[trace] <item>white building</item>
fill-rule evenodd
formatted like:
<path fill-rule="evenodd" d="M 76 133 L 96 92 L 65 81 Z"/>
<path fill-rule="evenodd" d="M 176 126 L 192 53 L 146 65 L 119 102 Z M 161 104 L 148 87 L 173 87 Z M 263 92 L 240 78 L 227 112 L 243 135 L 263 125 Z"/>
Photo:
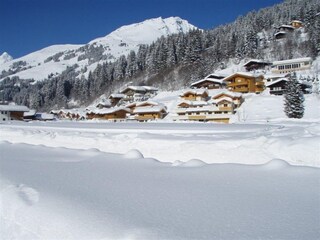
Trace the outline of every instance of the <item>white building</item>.
<path fill-rule="evenodd" d="M 271 69 L 272 73 L 282 74 L 289 73 L 296 71 L 300 71 L 309 69 L 311 68 L 312 60 L 310 57 L 305 57 L 307 58 L 300 58 L 273 62 L 272 68 Z"/>
<path fill-rule="evenodd" d="M 24 112 L 28 112 L 29 110 L 26 106 L 16 105 L 0 105 L 0 122 L 3 122 L 13 120 L 23 120 L 23 114 Z"/>

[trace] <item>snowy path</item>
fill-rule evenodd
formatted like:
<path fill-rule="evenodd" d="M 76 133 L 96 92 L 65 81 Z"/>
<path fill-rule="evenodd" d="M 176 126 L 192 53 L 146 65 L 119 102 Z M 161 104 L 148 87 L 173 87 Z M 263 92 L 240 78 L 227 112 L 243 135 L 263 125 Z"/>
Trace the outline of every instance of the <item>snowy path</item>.
<path fill-rule="evenodd" d="M 294 165 L 315 166 L 320 167 L 320 122 L 296 122 L 292 121 L 268 124 L 204 124 L 188 123 L 184 124 L 170 123 L 123 123 L 65 122 L 43 123 L 39 122 L 3 124 L 0 125 L 0 140 L 15 143 L 23 143 L 53 147 L 62 147 L 74 149 L 98 149 L 103 152 L 114 153 L 125 153 L 131 149 L 137 149 L 147 157 L 152 157 L 164 162 L 185 161 L 192 159 L 199 159 L 208 163 L 229 163 L 262 164 L 276 158 L 285 160 Z"/>

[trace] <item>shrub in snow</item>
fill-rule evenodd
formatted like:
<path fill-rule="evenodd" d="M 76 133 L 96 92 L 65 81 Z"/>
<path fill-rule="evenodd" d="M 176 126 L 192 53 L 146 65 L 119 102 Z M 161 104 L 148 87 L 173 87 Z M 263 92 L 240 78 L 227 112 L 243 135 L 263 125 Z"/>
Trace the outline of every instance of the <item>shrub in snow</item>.
<path fill-rule="evenodd" d="M 290 118 L 302 118 L 304 114 L 304 106 L 303 104 L 304 100 L 304 96 L 301 88 L 299 83 L 297 79 L 296 73 L 292 73 L 294 74 L 291 74 L 290 79 L 287 83 L 285 92 L 284 96 L 284 100 L 285 104 L 284 109 L 285 114 Z"/>

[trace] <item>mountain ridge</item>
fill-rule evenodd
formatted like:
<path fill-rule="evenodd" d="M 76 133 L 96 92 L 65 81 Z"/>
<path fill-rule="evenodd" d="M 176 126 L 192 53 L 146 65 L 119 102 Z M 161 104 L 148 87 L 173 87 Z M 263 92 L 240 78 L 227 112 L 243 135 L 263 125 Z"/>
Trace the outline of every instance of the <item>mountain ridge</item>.
<path fill-rule="evenodd" d="M 49 75 L 57 76 L 68 67 L 78 64 L 79 70 L 89 68 L 89 71 L 95 69 L 98 63 L 109 61 L 114 61 L 122 55 L 126 55 L 132 51 L 137 51 L 140 44 L 150 44 L 159 38 L 159 37 L 181 32 L 185 33 L 196 27 L 179 17 L 173 17 L 165 18 L 159 17 L 146 20 L 142 22 L 123 26 L 104 36 L 92 40 L 86 44 L 68 44 L 52 45 L 28 54 L 12 61 L 6 61 L 0 62 L 0 72 L 5 71 L 5 74 L 0 75 L 0 79 L 10 76 L 17 76 L 23 79 L 33 79 L 37 81 L 46 79 Z"/>

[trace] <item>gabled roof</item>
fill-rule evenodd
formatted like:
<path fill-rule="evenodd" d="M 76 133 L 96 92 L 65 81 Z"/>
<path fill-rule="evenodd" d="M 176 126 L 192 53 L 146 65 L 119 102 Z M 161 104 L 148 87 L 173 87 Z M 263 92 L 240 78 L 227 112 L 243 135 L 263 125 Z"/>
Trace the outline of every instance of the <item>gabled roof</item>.
<path fill-rule="evenodd" d="M 197 89 L 193 90 L 188 90 L 181 94 L 180 95 L 180 96 L 184 96 L 189 93 L 193 94 L 197 96 L 200 96 L 204 94 L 209 95 L 208 91 L 204 89 Z"/>
<path fill-rule="evenodd" d="M 191 106 L 204 106 L 209 104 L 205 101 L 190 101 L 184 100 L 186 101 L 182 101 L 177 104 L 179 106 L 183 104 L 185 104 Z"/>
<path fill-rule="evenodd" d="M 124 93 L 129 90 L 144 92 L 153 91 L 158 91 L 158 89 L 154 87 L 150 86 L 128 86 L 126 87 L 120 91 L 120 93 Z"/>
<path fill-rule="evenodd" d="M 296 23 L 302 23 L 302 21 L 298 20 L 292 20 L 291 23 L 295 22 Z"/>
<path fill-rule="evenodd" d="M 282 25 L 278 28 L 286 28 L 294 30 L 294 27 L 290 25 L 282 24 L 284 25 Z"/>
<path fill-rule="evenodd" d="M 111 107 L 112 104 L 111 103 L 108 99 L 107 101 L 101 101 L 97 104 L 96 105 L 97 108 L 99 105 L 107 107 Z"/>
<path fill-rule="evenodd" d="M 234 73 L 230 75 L 223 79 L 221 80 L 226 81 L 236 76 L 241 76 L 251 78 L 255 78 L 263 76 L 262 74 L 258 75 L 252 74 L 254 73 L 244 72 L 238 72 Z"/>
<path fill-rule="evenodd" d="M 209 101 L 209 103 L 214 104 L 220 103 L 222 101 L 226 101 L 232 103 L 233 103 L 233 99 L 229 97 L 222 97 L 224 98 L 213 99 Z"/>
<path fill-rule="evenodd" d="M 252 63 L 268 64 L 272 65 L 270 64 L 272 63 L 259 59 L 252 59 L 248 61 L 243 65 L 244 67 L 250 65 Z"/>
<path fill-rule="evenodd" d="M 28 112 L 29 110 L 26 106 L 18 105 L 0 105 L 0 111 L 18 112 Z"/>
<path fill-rule="evenodd" d="M 109 97 L 109 99 L 113 98 L 117 98 L 120 99 L 125 97 L 125 95 L 123 94 L 117 93 L 113 93 L 115 94 L 111 94 Z"/>
<path fill-rule="evenodd" d="M 162 105 L 158 105 L 160 106 L 144 107 L 138 107 L 134 109 L 133 113 L 156 113 L 164 111 L 166 111 L 166 108 Z"/>
<path fill-rule="evenodd" d="M 279 31 L 275 33 L 274 36 L 276 36 L 282 34 L 284 35 L 287 34 L 285 31 Z"/>
<path fill-rule="evenodd" d="M 277 83 L 285 81 L 286 82 L 289 80 L 286 78 L 281 78 L 279 79 L 278 79 L 274 81 L 270 82 L 266 84 L 266 87 L 269 87 Z"/>
<path fill-rule="evenodd" d="M 213 94 L 211 98 L 213 99 L 217 99 L 221 97 L 222 96 L 226 96 L 231 98 L 240 97 L 242 96 L 242 94 L 237 92 L 232 92 L 227 90 L 223 90 L 225 91 L 222 91 L 214 95 Z"/>
<path fill-rule="evenodd" d="M 156 106 L 160 104 L 160 103 L 153 101 L 146 101 L 142 102 L 137 102 L 136 105 L 138 107 L 149 105 L 150 106 Z"/>
<path fill-rule="evenodd" d="M 208 81 L 209 82 L 221 84 L 223 83 L 222 80 L 218 79 L 216 79 L 204 78 L 206 79 L 202 79 L 198 81 L 193 83 L 190 85 L 191 87 L 196 85 L 200 83 Z"/>

